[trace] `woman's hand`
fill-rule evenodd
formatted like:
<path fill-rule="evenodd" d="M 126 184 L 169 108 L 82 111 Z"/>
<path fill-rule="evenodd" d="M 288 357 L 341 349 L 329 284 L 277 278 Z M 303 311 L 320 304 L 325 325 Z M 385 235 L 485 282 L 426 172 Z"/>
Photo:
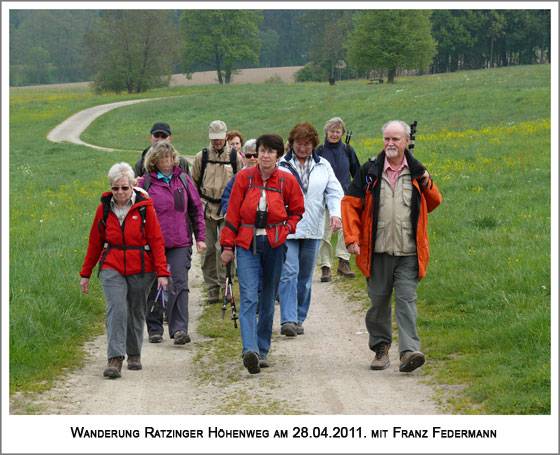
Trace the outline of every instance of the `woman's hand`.
<path fill-rule="evenodd" d="M 167 290 L 168 282 L 168 278 L 164 276 L 160 277 L 159 276 L 157 280 L 158 282 L 158 288 L 161 286 L 165 292 L 166 288 Z"/>
<path fill-rule="evenodd" d="M 224 268 L 228 264 L 233 261 L 234 257 L 234 252 L 230 250 L 224 250 L 221 255 L 222 261 Z"/>
<path fill-rule="evenodd" d="M 359 255 L 360 253 L 360 248 L 358 244 L 356 243 L 352 243 L 347 246 L 347 249 L 350 254 Z"/>
<path fill-rule="evenodd" d="M 199 241 L 197 242 L 196 243 L 196 248 L 198 253 L 201 253 L 205 251 L 207 247 L 206 243 L 203 241 Z"/>
<path fill-rule="evenodd" d="M 80 281 L 80 285 L 84 293 L 89 294 L 89 278 L 82 277 Z"/>
<path fill-rule="evenodd" d="M 342 221 L 340 217 L 336 216 L 331 216 L 330 219 L 330 226 L 331 230 L 333 233 L 338 231 L 342 226 Z"/>

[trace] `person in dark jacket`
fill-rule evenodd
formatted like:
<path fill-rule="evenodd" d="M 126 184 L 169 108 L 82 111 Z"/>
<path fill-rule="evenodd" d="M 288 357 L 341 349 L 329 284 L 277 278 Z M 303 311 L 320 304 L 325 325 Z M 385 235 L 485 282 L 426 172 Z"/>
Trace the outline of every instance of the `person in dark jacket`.
<path fill-rule="evenodd" d="M 134 173 L 129 163 L 117 163 L 111 167 L 108 174 L 111 191 L 103 194 L 90 232 L 88 248 L 81 272 L 81 287 L 84 293 L 88 294 L 90 277 L 94 267 L 99 262 L 99 274 L 106 301 L 106 317 L 108 365 L 103 374 L 108 378 L 120 378 L 124 355 L 128 354 L 127 367 L 131 370 L 140 370 L 142 366 L 140 358 L 143 338 L 146 302 L 150 288 L 157 275 L 157 284 L 166 290 L 168 275 L 162 234 L 154 209 L 152 200 L 143 196 L 141 192 L 133 189 Z"/>
<path fill-rule="evenodd" d="M 145 158 L 147 153 L 154 144 L 160 141 L 164 141 L 171 142 L 171 130 L 169 124 L 162 122 L 155 122 L 151 129 L 150 138 L 151 145 L 143 150 L 141 158 L 134 164 L 134 173 L 135 177 L 140 177 L 146 173 L 145 162 Z M 183 156 L 179 156 L 179 167 L 181 167 L 186 174 L 190 176 L 190 168 L 187 159 Z"/>
<path fill-rule="evenodd" d="M 155 144 L 146 155 L 146 163 L 147 174 L 139 179 L 138 183 L 140 187 L 146 188 L 154 203 L 154 207 L 161 227 L 165 244 L 165 255 L 171 271 L 171 280 L 167 304 L 168 329 L 170 338 L 174 340 L 174 344 L 180 345 L 188 343 L 190 339 L 188 332 L 188 271 L 191 267 L 192 247 L 192 234 L 195 236 L 197 252 L 202 253 L 206 248 L 204 218 L 202 206 L 198 192 L 190 177 L 183 175 L 187 184 L 186 188 L 180 177 L 184 172 L 178 165 L 178 154 L 170 142 L 162 141 Z M 162 341 L 163 323 L 161 312 L 148 310 L 147 323 L 150 342 Z M 148 303 L 151 308 L 158 290 L 153 288 Z M 149 179 L 149 186 L 146 185 L 145 179 Z"/>
<path fill-rule="evenodd" d="M 331 164 L 335 174 L 342 187 L 345 195 L 352 180 L 352 179 L 360 167 L 359 161 L 354 150 L 349 144 L 345 144 L 342 139 L 345 132 L 345 125 L 343 120 L 339 117 L 334 117 L 327 121 L 324 127 L 325 137 L 324 144 L 317 147 L 316 151 Z M 321 282 L 329 282 L 331 279 L 331 264 L 333 253 L 333 248 L 331 245 L 331 239 L 332 233 L 329 227 L 329 213 L 327 207 L 326 212 L 324 233 L 319 250 L 318 257 L 318 264 L 322 271 Z M 337 273 L 347 278 L 354 278 L 355 274 L 351 270 L 349 261 L 350 255 L 346 249 L 344 238 L 343 231 L 339 229 L 335 254 L 339 259 Z"/>

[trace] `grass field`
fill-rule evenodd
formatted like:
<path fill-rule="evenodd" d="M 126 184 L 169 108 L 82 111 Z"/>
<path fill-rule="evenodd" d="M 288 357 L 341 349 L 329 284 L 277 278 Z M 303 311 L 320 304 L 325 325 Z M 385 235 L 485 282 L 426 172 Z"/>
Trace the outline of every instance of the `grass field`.
<path fill-rule="evenodd" d="M 285 137 L 296 122 L 308 119 L 320 132 L 326 120 L 338 114 L 354 132 L 353 142 L 362 162 L 381 150 L 381 124 L 393 118 L 419 122 L 415 155 L 428 167 L 443 196 L 443 203 L 430 217 L 431 259 L 426 279 L 419 285 L 418 328 L 429 361 L 425 369 L 436 382 L 458 390 L 448 402 L 454 412 L 489 414 L 550 414 L 550 232 L 551 228 L 550 65 L 494 69 L 398 79 L 395 84 L 369 85 L 364 81 L 341 82 L 332 87 L 320 83 L 182 87 L 151 91 L 140 96 L 96 96 L 83 89 L 58 89 L 10 90 L 10 391 L 42 390 L 64 369 L 80 364 L 81 352 L 74 348 L 104 328 L 104 299 L 81 294 L 78 283 L 89 231 L 100 193 L 107 188 L 106 174 L 111 164 L 123 160 L 133 164 L 147 144 L 149 128 L 156 119 L 171 123 L 174 144 L 182 154 L 193 154 L 207 145 L 207 126 L 214 119 L 224 120 L 230 129 L 240 129 L 247 138 L 273 131 Z M 116 109 L 98 118 L 82 136 L 86 142 L 132 152 L 102 152 L 75 145 L 49 143 L 45 137 L 52 128 L 78 110 L 101 104 L 128 99 L 164 96 L 168 99 Z M 93 296 L 102 296 L 98 280 L 92 280 Z M 365 287 L 350 292 L 365 297 Z M 353 286 L 363 286 L 363 280 L 355 280 Z"/>

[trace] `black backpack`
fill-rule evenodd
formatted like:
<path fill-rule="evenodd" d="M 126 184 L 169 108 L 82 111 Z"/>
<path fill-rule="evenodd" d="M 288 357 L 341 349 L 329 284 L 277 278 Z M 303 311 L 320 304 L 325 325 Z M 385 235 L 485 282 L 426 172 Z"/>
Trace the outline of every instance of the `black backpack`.
<path fill-rule="evenodd" d="M 218 164 L 222 165 L 229 164 L 232 166 L 234 176 L 237 172 L 237 152 L 235 149 L 231 149 L 229 159 L 230 157 L 229 163 L 223 161 L 209 160 L 209 150 L 205 147 L 202 151 L 202 160 L 201 165 L 200 176 L 199 181 L 195 183 L 199 188 L 203 181 L 203 177 L 208 163 L 214 164 Z"/>

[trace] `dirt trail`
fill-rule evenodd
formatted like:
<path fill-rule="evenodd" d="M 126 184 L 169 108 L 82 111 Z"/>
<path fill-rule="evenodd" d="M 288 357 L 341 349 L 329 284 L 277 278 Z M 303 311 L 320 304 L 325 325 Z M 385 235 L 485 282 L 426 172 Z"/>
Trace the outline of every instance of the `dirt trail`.
<path fill-rule="evenodd" d="M 123 370 L 122 378 L 115 380 L 104 379 L 101 374 L 106 364 L 106 336 L 97 337 L 86 345 L 87 359 L 84 367 L 71 373 L 52 389 L 31 399 L 33 406 L 40 414 L 87 415 L 201 414 L 242 414 L 247 411 L 235 409 L 236 398 L 244 393 L 262 397 L 261 402 L 255 402 L 251 412 L 258 413 L 259 406 L 268 406 L 272 403 L 290 405 L 277 414 L 364 415 L 435 415 L 441 412 L 433 399 L 434 390 L 419 381 L 423 374 L 421 370 L 408 374 L 399 373 L 396 345 L 391 350 L 391 366 L 384 371 L 371 371 L 368 366 L 373 354 L 368 350 L 363 311 L 359 311 L 360 303 L 348 301 L 337 291 L 336 278 L 330 283 L 320 283 L 318 271 L 314 276 L 312 301 L 304 335 L 292 339 L 279 335 L 279 308 L 276 306 L 273 340 L 270 356 L 271 367 L 256 375 L 248 375 L 239 357 L 224 365 L 211 365 L 215 373 L 199 370 L 209 365 L 193 362 L 193 358 L 202 345 L 211 341 L 197 333 L 197 320 L 204 304 L 199 256 L 195 254 L 194 264 L 190 272 L 190 331 L 193 341 L 185 346 L 175 346 L 168 337 L 160 344 L 149 344 L 145 335 L 142 357 L 144 367 L 142 371 Z M 25 404 L 30 405 L 29 398 L 13 397 L 11 413 L 20 413 Z M 119 397 L 118 408 L 108 397 Z"/>

